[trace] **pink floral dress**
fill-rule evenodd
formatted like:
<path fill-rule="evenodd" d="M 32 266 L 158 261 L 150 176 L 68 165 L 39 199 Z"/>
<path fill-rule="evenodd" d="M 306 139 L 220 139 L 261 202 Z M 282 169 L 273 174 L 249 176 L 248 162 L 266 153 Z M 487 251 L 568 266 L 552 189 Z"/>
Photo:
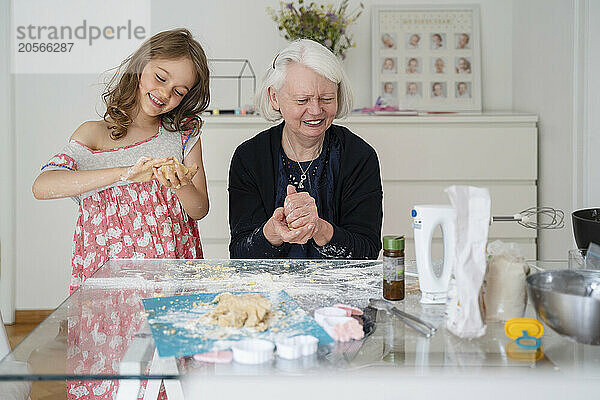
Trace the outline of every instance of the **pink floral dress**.
<path fill-rule="evenodd" d="M 119 182 L 72 198 L 79 204 L 79 208 L 74 237 L 70 290 L 71 294 L 101 266 L 109 259 L 120 258 L 130 259 L 145 258 L 193 259 L 203 257 L 196 221 L 186 214 L 173 191 L 154 180 L 147 182 Z M 125 331 L 127 340 L 138 330 L 144 319 L 133 316 L 83 313 L 69 317 L 69 348 L 67 363 L 74 373 L 87 372 L 109 374 L 118 370 L 119 348 L 128 344 L 119 342 Z M 49 160 L 42 170 L 91 170 L 121 166 L 131 166 L 142 156 L 161 158 L 172 156 L 182 162 L 201 136 L 192 132 L 170 132 L 161 127 L 156 135 L 142 142 L 111 150 L 93 150 L 75 140 L 71 140 L 61 152 Z M 116 397 L 118 381 L 68 381 L 67 385 L 68 399 L 112 399 Z M 118 299 L 124 302 L 141 302 L 140 293 L 131 292 L 129 299 Z M 96 350 L 92 353 L 84 350 L 90 348 L 91 342 Z"/>

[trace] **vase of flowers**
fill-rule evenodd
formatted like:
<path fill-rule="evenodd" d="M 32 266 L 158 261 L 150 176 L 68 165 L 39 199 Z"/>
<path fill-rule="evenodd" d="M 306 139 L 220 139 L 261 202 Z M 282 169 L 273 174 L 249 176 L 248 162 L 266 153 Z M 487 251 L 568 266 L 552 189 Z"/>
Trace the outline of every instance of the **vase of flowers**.
<path fill-rule="evenodd" d="M 280 9 L 276 11 L 268 6 L 267 11 L 278 26 L 279 30 L 288 41 L 304 38 L 311 39 L 323 45 L 329 49 L 337 56 L 345 59 L 347 49 L 357 46 L 348 32 L 348 27 L 356 22 L 365 7 L 362 3 L 352 11 L 348 11 L 349 0 L 342 0 L 337 8 L 333 4 L 319 5 L 313 2 L 307 5 L 303 0 L 298 0 L 298 5 L 293 1 L 280 1 Z"/>

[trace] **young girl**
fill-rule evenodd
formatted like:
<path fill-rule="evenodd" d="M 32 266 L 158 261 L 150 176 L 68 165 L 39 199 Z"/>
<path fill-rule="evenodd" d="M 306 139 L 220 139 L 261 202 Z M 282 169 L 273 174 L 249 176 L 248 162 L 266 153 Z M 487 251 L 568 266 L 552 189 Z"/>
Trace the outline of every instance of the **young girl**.
<path fill-rule="evenodd" d="M 197 116 L 209 103 L 209 70 L 203 49 L 186 29 L 176 29 L 159 33 L 150 38 L 131 56 L 122 63 L 102 97 L 107 107 L 102 121 L 86 121 L 74 132 L 65 148 L 42 167 L 42 171 L 32 187 L 36 199 L 74 198 L 79 204 L 72 259 L 71 294 L 109 258 L 203 258 L 196 221 L 207 215 L 209 206 L 199 133 L 201 122 Z M 67 386 L 70 398 L 111 398 L 116 392 L 116 384 L 101 382 L 70 382 Z M 69 332 L 77 322 L 80 334 L 85 330 L 99 332 L 110 328 L 111 320 L 93 324 L 81 317 L 81 321 L 69 323 Z M 104 360 L 108 371 L 113 360 L 107 339 L 104 346 L 98 346 L 95 358 Z M 126 316 L 120 316 L 121 323 L 133 324 L 140 322 L 128 321 Z M 78 360 L 86 367 L 93 359 Z"/>

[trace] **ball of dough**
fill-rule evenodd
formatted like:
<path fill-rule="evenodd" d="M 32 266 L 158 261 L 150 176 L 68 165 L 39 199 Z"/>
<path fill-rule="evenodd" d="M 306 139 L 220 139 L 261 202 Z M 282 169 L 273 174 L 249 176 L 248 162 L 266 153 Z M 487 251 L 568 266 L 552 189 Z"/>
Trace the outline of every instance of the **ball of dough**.
<path fill-rule="evenodd" d="M 184 174 L 188 174 L 189 170 L 185 165 L 181 163 L 177 160 L 170 160 L 169 162 L 164 164 L 158 168 L 163 174 L 166 174 L 168 169 L 168 168 L 172 167 L 174 171 L 176 165 L 179 165 L 182 170 Z"/>

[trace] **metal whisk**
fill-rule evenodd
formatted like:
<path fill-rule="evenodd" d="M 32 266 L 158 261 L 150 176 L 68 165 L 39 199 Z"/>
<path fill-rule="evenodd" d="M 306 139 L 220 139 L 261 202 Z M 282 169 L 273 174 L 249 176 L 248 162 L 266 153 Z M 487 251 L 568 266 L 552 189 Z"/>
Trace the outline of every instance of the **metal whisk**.
<path fill-rule="evenodd" d="M 492 216 L 492 222 L 516 222 L 522 226 L 533 229 L 559 229 L 564 227 L 564 211 L 550 207 L 532 207 L 511 216 Z"/>

